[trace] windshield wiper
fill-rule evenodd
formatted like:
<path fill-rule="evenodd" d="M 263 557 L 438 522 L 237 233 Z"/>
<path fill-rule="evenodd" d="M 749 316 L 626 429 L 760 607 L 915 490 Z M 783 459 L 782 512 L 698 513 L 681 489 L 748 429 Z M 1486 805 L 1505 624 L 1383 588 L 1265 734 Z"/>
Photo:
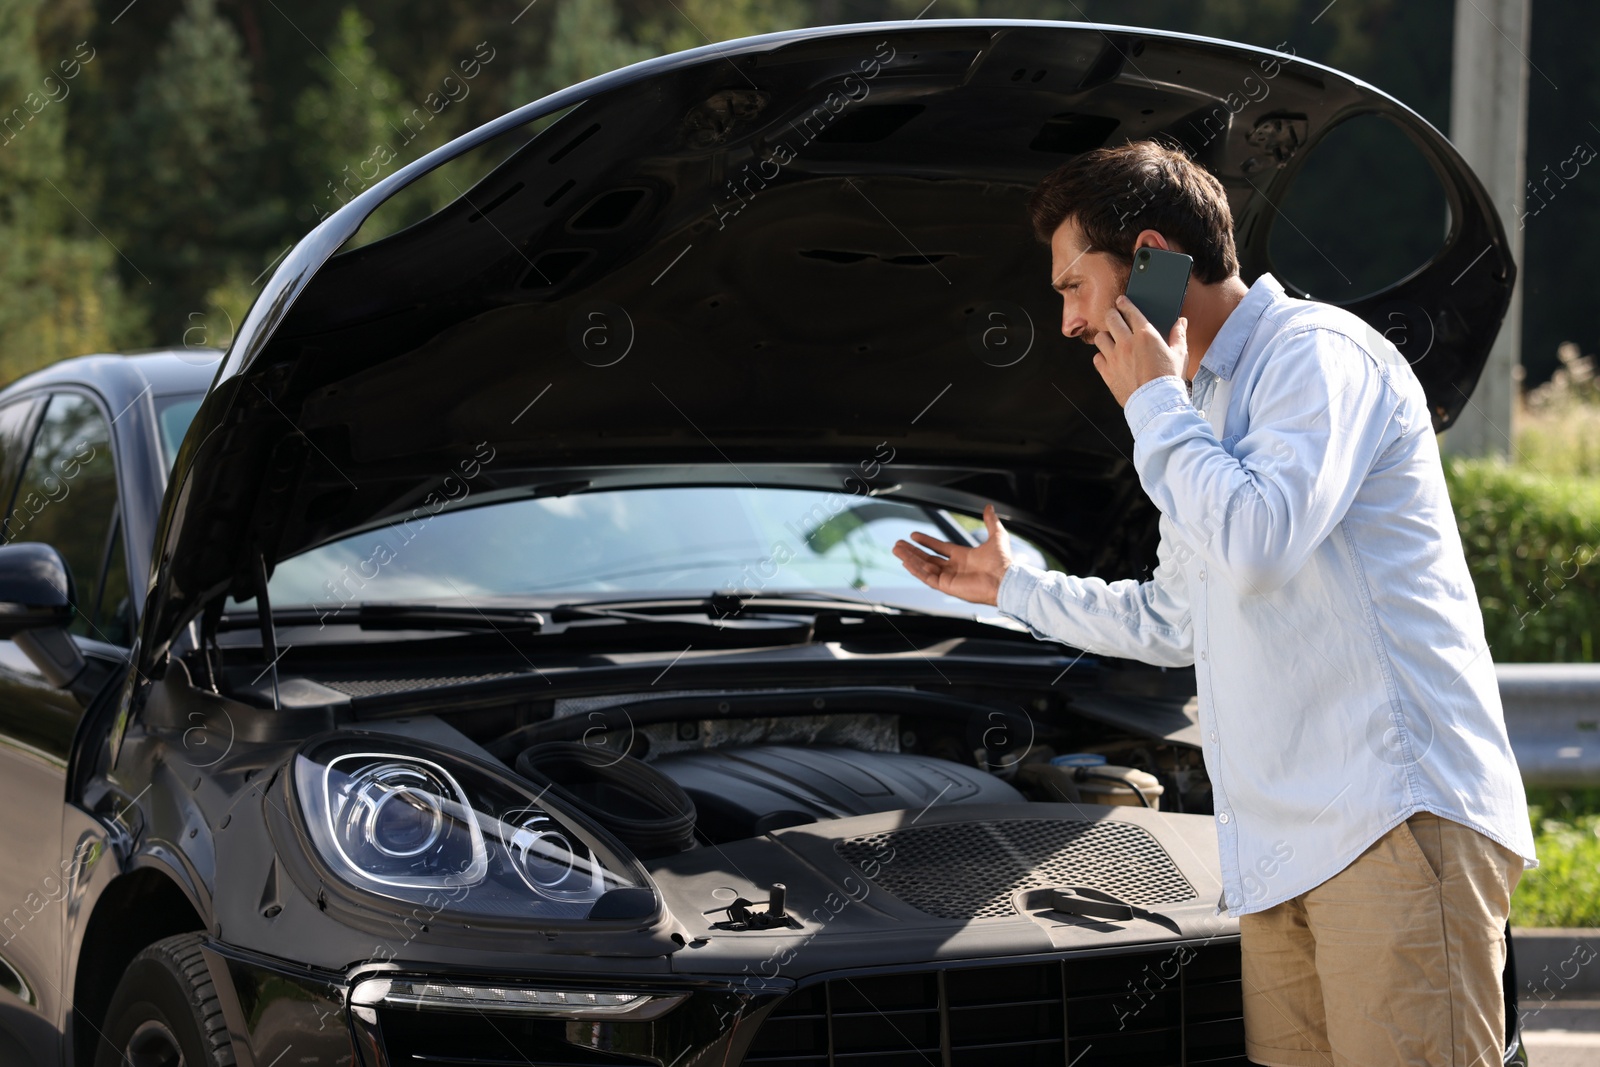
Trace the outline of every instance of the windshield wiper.
<path fill-rule="evenodd" d="M 273 608 L 272 617 L 277 626 L 354 626 L 368 630 L 446 629 L 480 631 L 504 630 L 539 631 L 547 622 L 544 612 L 532 608 L 491 605 L 481 607 L 377 602 L 363 602 L 329 609 L 310 607 Z M 256 625 L 256 614 L 235 611 L 220 615 L 218 630 L 250 629 Z"/>
<path fill-rule="evenodd" d="M 363 630 L 398 630 L 426 628 L 478 631 L 558 632 L 575 624 L 604 621 L 663 628 L 722 628 L 708 619 L 675 617 L 678 613 L 647 614 L 604 605 L 566 604 L 537 608 L 491 605 L 486 607 L 374 602 L 359 604 L 356 621 Z M 683 614 L 698 615 L 698 609 Z"/>
<path fill-rule="evenodd" d="M 859 607 L 877 614 L 906 615 L 939 618 L 970 619 L 974 617 L 967 614 L 886 603 L 863 597 L 817 590 L 787 590 L 770 595 L 738 598 L 748 602 L 754 601 L 764 605 L 775 604 L 781 606 L 784 601 L 801 601 L 807 604 L 824 604 L 845 607 Z M 737 594 L 717 594 L 721 596 L 737 596 Z"/>
<path fill-rule="evenodd" d="M 439 630 L 463 632 L 541 634 L 541 641 L 565 633 L 599 634 L 604 631 L 662 636 L 716 632 L 735 642 L 764 639 L 803 642 L 858 640 L 878 635 L 943 639 L 957 637 L 1035 640 L 1023 627 L 1008 620 L 883 603 L 866 598 L 818 590 L 796 590 L 754 595 L 721 592 L 689 597 L 624 598 L 551 604 L 535 600 L 536 606 L 507 604 L 504 597 L 483 605 L 417 603 L 363 602 L 339 613 L 294 607 L 272 611 L 279 626 L 343 624 L 369 631 Z M 222 628 L 232 629 L 249 621 L 237 613 L 222 617 Z"/>
<path fill-rule="evenodd" d="M 533 609 L 493 605 L 485 607 L 373 602 L 362 602 L 358 607 L 354 621 L 363 630 L 443 629 L 498 632 L 507 629 L 537 632 L 545 627 L 547 621 L 544 613 Z"/>
<path fill-rule="evenodd" d="M 708 607 L 706 599 L 578 603 L 531 606 L 507 605 L 501 597 L 496 602 L 481 605 L 392 602 L 363 602 L 334 610 L 301 607 L 275 608 L 271 615 L 278 626 L 331 625 L 351 626 L 370 631 L 441 630 L 471 632 L 507 632 L 557 634 L 575 627 L 586 629 L 593 623 L 600 629 L 719 630 L 794 629 L 794 622 L 780 627 L 760 624 L 774 622 L 748 617 L 728 620 Z M 255 626 L 256 616 L 234 611 L 221 617 L 219 628 L 230 630 Z M 646 612 L 626 609 L 643 603 L 653 610 Z"/>
<path fill-rule="evenodd" d="M 553 620 L 570 611 L 645 619 L 671 613 L 701 613 L 718 620 L 717 627 L 729 621 L 743 622 L 790 615 L 811 617 L 811 640 L 822 641 L 857 638 L 882 633 L 910 636 L 963 637 L 1036 640 L 1024 627 L 1002 618 L 987 620 L 968 614 L 887 604 L 865 598 L 816 590 L 801 590 L 746 596 L 735 593 L 715 593 L 703 598 L 653 598 L 561 604 L 550 609 Z"/>
<path fill-rule="evenodd" d="M 554 621 L 569 613 L 625 618 L 649 619 L 672 613 L 701 614 L 724 618 L 756 613 L 813 615 L 828 610 L 877 615 L 912 616 L 972 620 L 975 616 L 884 603 L 866 598 L 817 590 L 784 591 L 767 594 L 743 594 L 717 591 L 706 596 L 630 598 L 569 602 L 547 607 Z"/>
<path fill-rule="evenodd" d="M 791 620 L 709 617 L 703 601 L 691 601 L 686 607 L 648 613 L 605 604 L 561 604 L 536 608 L 500 605 L 472 606 L 390 603 L 361 603 L 354 621 L 364 630 L 438 629 L 477 632 L 505 632 L 538 633 L 550 638 L 565 632 L 625 631 L 633 635 L 645 630 L 655 634 L 699 633 L 707 630 L 746 634 L 780 634 L 793 641 L 805 627 Z"/>

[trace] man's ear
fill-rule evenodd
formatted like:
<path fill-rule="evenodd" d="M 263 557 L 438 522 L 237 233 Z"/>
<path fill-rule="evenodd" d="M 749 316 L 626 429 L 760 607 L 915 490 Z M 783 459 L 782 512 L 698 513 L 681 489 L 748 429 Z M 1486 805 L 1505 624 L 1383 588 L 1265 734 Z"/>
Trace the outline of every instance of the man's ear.
<path fill-rule="evenodd" d="M 1146 247 L 1152 247 L 1164 250 L 1173 250 L 1166 238 L 1157 230 L 1147 228 L 1139 232 L 1135 239 L 1134 251 Z"/>

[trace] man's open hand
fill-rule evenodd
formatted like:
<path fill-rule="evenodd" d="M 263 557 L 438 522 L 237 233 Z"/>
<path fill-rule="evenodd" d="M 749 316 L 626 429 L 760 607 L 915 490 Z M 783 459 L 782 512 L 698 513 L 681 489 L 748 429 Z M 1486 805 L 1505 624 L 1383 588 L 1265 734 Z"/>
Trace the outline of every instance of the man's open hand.
<path fill-rule="evenodd" d="M 891 550 L 911 574 L 936 590 L 973 603 L 996 605 L 1000 582 L 1011 563 L 1009 535 L 998 519 L 992 504 L 985 506 L 983 517 L 988 531 L 988 539 L 977 547 L 969 547 L 940 540 L 917 530 L 908 535 L 918 543 L 940 554 L 936 555 L 925 552 L 903 540 L 897 540 Z"/>
<path fill-rule="evenodd" d="M 1181 316 L 1174 325 L 1170 339 L 1163 340 L 1153 325 L 1125 295 L 1119 295 L 1107 318 L 1107 330 L 1097 333 L 1094 342 L 1099 351 L 1093 358 L 1094 364 L 1120 406 L 1124 406 L 1132 393 L 1147 382 L 1166 375 L 1183 376 L 1187 364 L 1186 319 Z"/>

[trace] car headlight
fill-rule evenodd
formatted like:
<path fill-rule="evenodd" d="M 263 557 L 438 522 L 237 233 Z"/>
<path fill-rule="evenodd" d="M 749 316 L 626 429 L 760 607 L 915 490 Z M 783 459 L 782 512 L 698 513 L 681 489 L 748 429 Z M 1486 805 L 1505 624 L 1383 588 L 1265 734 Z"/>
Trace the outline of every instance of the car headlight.
<path fill-rule="evenodd" d="M 355 874 L 385 885 L 419 887 L 478 883 L 487 868 L 487 847 L 477 815 L 458 782 L 435 762 L 383 753 L 353 753 L 337 756 L 311 774 L 321 777 L 315 792 L 322 798 L 327 833 L 344 867 Z"/>
<path fill-rule="evenodd" d="M 650 885 L 639 863 L 608 835 L 550 797 L 539 796 L 484 763 L 396 739 L 342 735 L 307 744 L 294 758 L 292 786 L 315 855 L 342 881 L 392 899 L 509 919 L 585 919 L 595 901 L 612 890 Z"/>

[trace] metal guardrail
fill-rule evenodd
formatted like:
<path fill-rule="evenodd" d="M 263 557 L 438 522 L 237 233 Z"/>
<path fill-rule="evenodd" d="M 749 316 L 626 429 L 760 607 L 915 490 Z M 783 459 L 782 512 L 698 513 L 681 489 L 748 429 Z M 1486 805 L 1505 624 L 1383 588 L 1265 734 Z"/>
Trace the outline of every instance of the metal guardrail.
<path fill-rule="evenodd" d="M 1525 785 L 1578 787 L 1600 785 L 1600 664 L 1496 664 L 1496 671 L 1509 736 Z"/>

